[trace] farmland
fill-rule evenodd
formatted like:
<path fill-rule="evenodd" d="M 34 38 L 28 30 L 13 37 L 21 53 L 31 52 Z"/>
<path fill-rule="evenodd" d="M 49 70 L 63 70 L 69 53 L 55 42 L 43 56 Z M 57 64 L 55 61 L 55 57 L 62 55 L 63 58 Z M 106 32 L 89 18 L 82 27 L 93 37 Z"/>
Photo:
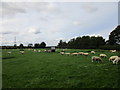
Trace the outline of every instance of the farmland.
<path fill-rule="evenodd" d="M 80 56 L 71 56 L 61 55 L 59 52 L 62 50 L 58 49 L 57 48 L 57 52 L 48 53 L 46 52 L 35 52 L 32 50 L 25 50 L 25 52 L 24 54 L 20 54 L 19 50 L 11 49 L 7 50 L 3 50 L 2 61 L 2 87 L 5 88 L 119 88 L 118 82 L 119 78 L 119 64 L 117 65 L 113 65 L 111 61 L 110 63 L 108 60 L 110 56 L 115 55 L 119 55 L 120 53 L 120 52 L 112 53 L 108 50 L 100 50 L 96 49 L 96 54 L 94 55 L 98 56 L 101 53 L 103 53 L 107 55 L 108 56 L 107 58 L 103 58 L 103 63 L 101 63 L 91 62 L 91 56 L 93 56 L 93 54 L 86 56 L 78 55 Z M 79 52 L 81 51 L 90 53 L 91 50 L 89 49 L 82 49 L 84 50 L 76 49 L 69 49 L 64 52 Z M 6 53 L 9 51 L 13 52 L 10 55 Z"/>

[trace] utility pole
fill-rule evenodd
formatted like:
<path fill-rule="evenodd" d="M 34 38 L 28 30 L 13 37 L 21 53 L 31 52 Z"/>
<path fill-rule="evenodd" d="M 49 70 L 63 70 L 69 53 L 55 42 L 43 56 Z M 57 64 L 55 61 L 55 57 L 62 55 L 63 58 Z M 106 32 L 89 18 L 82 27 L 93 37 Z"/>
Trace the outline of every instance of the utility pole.
<path fill-rule="evenodd" d="M 14 38 L 14 47 L 16 47 L 17 46 L 16 41 L 16 35 Z"/>

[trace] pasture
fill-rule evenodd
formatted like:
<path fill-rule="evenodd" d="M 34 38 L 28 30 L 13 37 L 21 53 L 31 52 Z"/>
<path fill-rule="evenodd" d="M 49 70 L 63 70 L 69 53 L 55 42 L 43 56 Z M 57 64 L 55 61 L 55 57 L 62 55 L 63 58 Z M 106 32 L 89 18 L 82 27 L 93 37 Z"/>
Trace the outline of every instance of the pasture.
<path fill-rule="evenodd" d="M 59 53 L 61 50 L 62 49 L 57 49 L 57 52 L 47 53 L 49 52 L 34 52 L 33 50 L 29 50 L 25 49 L 25 53 L 24 54 L 20 54 L 19 50 L 11 49 L 7 50 L 3 50 L 2 57 L 2 87 L 5 88 L 118 88 L 120 87 L 119 84 L 119 67 L 120 65 L 113 65 L 111 61 L 110 63 L 108 60 L 110 56 L 115 55 L 119 55 L 120 53 L 120 52 L 112 53 L 108 50 L 93 50 L 97 52 L 96 53 L 95 55 L 97 56 L 101 53 L 103 53 L 107 55 L 109 57 L 105 58 L 101 58 L 103 59 L 103 63 L 101 63 L 91 62 L 91 56 L 92 58 L 93 54 L 91 54 L 87 56 L 80 55 L 78 56 L 70 56 L 62 55 Z M 84 50 L 76 49 L 69 49 L 64 52 L 78 52 L 82 51 L 85 52 L 90 53 L 91 50 L 89 49 L 82 49 Z M 11 54 L 7 54 L 8 50 L 9 51 L 13 52 Z"/>

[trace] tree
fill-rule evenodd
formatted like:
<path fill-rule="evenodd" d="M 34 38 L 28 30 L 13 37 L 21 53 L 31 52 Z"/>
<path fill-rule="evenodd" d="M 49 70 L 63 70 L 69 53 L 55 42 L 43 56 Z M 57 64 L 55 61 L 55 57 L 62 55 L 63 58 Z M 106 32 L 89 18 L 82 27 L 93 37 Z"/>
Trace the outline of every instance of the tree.
<path fill-rule="evenodd" d="M 61 39 L 59 43 L 58 42 L 58 47 L 63 48 L 67 48 L 67 43 L 62 41 Z"/>
<path fill-rule="evenodd" d="M 34 47 L 33 46 L 33 44 L 31 42 L 29 45 L 28 43 L 28 48 Z"/>
<path fill-rule="evenodd" d="M 40 44 L 39 43 L 35 43 L 34 46 L 34 48 L 39 48 L 40 46 Z"/>
<path fill-rule="evenodd" d="M 109 41 L 109 45 L 115 45 L 120 44 L 120 25 L 119 25 L 110 33 L 109 38 L 109 39 L 108 43 Z"/>
<path fill-rule="evenodd" d="M 21 48 L 25 47 L 24 46 L 22 43 L 18 46 Z"/>
<path fill-rule="evenodd" d="M 44 42 L 40 42 L 42 43 L 38 46 L 41 48 L 45 48 L 46 47 L 46 43 Z"/>

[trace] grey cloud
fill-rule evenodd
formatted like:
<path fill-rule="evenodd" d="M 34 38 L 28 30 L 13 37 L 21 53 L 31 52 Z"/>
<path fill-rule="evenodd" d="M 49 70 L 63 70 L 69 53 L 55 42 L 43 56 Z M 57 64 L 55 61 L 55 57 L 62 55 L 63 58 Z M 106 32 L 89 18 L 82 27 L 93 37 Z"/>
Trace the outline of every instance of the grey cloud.
<path fill-rule="evenodd" d="M 38 30 L 33 33 L 36 34 L 42 33 Z"/>
<path fill-rule="evenodd" d="M 20 13 L 28 13 L 26 12 L 33 10 L 31 11 L 44 12 L 50 12 L 48 13 L 52 12 L 53 14 L 53 12 L 57 13 L 61 11 L 57 8 L 56 9 L 56 5 L 55 7 L 53 3 L 53 5 L 47 2 L 0 2 L 2 3 L 2 7 L 0 7 L 0 12 L 2 12 L 2 16 L 6 16 L 13 15 Z"/>
<path fill-rule="evenodd" d="M 39 29 L 33 28 L 29 28 L 28 33 L 34 34 L 38 34 L 41 33 Z"/>
<path fill-rule="evenodd" d="M 98 8 L 92 5 L 85 5 L 81 7 L 86 11 L 90 13 L 96 12 L 98 9 Z"/>
<path fill-rule="evenodd" d="M 24 7 L 23 6 L 21 3 L 10 2 L 8 3 L 2 2 L 2 8 L 1 6 L 2 16 L 6 15 L 4 16 L 9 15 L 14 15 L 18 13 L 26 13 L 26 8 Z"/>
<path fill-rule="evenodd" d="M 18 34 L 18 32 L 10 31 L 5 31 L 0 33 L 4 34 L 2 35 L 13 34 Z"/>

